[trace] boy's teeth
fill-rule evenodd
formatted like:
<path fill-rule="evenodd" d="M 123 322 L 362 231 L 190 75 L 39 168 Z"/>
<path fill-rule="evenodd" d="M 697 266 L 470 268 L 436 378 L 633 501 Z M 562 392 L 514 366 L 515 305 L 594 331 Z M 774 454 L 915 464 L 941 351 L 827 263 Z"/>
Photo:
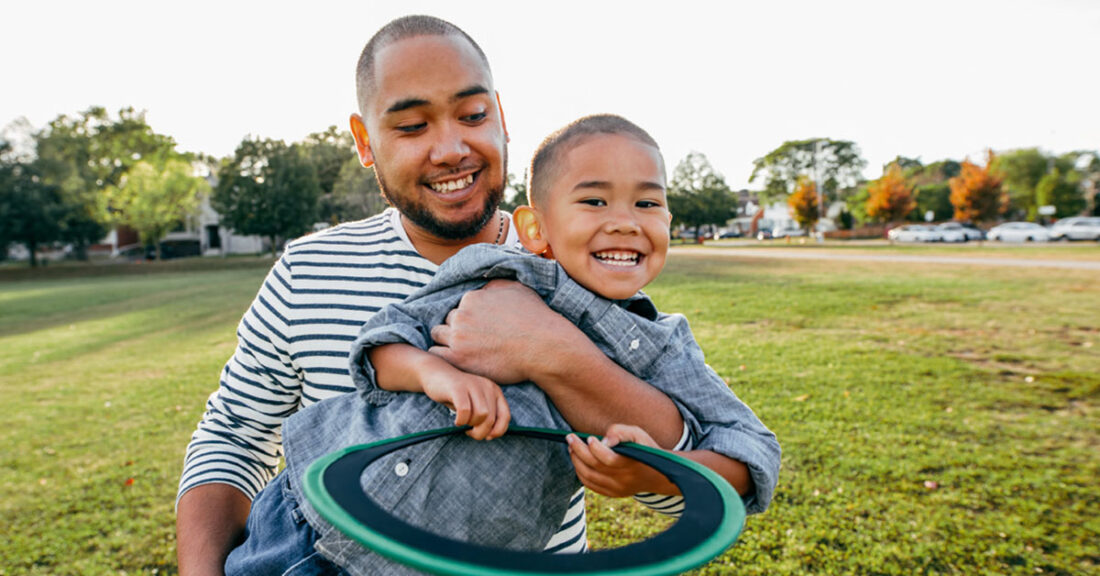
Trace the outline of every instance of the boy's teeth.
<path fill-rule="evenodd" d="M 635 252 L 605 251 L 594 254 L 596 258 L 605 263 L 620 266 L 631 266 L 636 264 L 640 255 Z"/>
<path fill-rule="evenodd" d="M 435 191 L 441 193 L 451 192 L 460 189 L 464 188 L 472 184 L 474 176 L 475 175 L 471 174 L 466 177 L 456 180 L 431 184 L 430 187 Z"/>

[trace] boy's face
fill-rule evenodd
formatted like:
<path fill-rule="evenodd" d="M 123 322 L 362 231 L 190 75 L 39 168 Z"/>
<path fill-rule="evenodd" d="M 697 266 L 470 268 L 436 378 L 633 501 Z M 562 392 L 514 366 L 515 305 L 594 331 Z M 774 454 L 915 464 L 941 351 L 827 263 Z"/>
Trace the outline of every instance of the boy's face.
<path fill-rule="evenodd" d="M 452 36 L 419 36 L 398 41 L 379 50 L 375 58 L 376 91 L 368 101 L 364 119 L 375 169 L 386 196 L 414 225 L 438 237 L 456 239 L 471 237 L 479 231 L 499 203 L 504 188 L 507 137 L 489 71 L 473 47 L 464 38 Z"/>
<path fill-rule="evenodd" d="M 587 137 L 566 153 L 545 195 L 545 205 L 540 209 L 542 237 L 549 245 L 552 255 L 572 278 L 587 289 L 609 299 L 624 299 L 632 296 L 656 277 L 664 266 L 669 244 L 669 227 L 671 215 L 667 207 L 663 161 L 659 151 L 628 136 L 602 134 Z"/>

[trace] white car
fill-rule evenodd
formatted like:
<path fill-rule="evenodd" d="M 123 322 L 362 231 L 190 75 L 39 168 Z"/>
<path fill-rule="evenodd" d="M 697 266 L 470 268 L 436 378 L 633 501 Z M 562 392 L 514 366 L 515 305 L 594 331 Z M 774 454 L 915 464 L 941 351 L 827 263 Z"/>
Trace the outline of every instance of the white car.
<path fill-rule="evenodd" d="M 937 230 L 935 226 L 916 224 L 902 226 L 892 229 L 887 233 L 887 237 L 892 241 L 905 242 L 937 242 L 942 240 L 942 234 Z"/>
<path fill-rule="evenodd" d="M 1050 240 L 1050 234 L 1047 228 L 1032 222 L 1024 222 L 1009 222 L 1001 224 L 990 229 L 987 236 L 990 240 L 1006 242 L 1044 242 Z"/>
<path fill-rule="evenodd" d="M 958 222 L 946 222 L 936 226 L 942 237 L 942 241 L 947 242 L 967 242 L 973 240 L 980 240 L 984 239 L 984 233 L 979 229 L 970 225 L 965 225 Z"/>
<path fill-rule="evenodd" d="M 1072 217 L 1059 220 L 1050 228 L 1050 240 L 1100 240 L 1100 217 Z"/>

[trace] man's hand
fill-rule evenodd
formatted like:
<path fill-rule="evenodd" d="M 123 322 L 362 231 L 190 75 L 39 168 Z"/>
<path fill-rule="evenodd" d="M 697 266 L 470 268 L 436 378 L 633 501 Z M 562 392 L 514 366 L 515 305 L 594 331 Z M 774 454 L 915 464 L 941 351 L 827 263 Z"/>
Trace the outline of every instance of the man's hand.
<path fill-rule="evenodd" d="M 433 400 L 448 407 L 456 412 L 455 426 L 469 425 L 473 427 L 465 434 L 476 440 L 486 440 L 502 437 L 507 430 L 510 419 L 510 409 L 499 386 L 483 377 L 453 369 L 447 377 L 426 379 L 423 383 L 424 393 Z"/>
<path fill-rule="evenodd" d="M 631 458 L 617 454 L 611 448 L 622 442 L 631 442 L 658 449 L 657 444 L 641 427 L 617 424 L 611 426 L 602 441 L 590 436 L 586 442 L 573 434 L 566 436 L 570 454 L 579 479 L 586 487 L 602 495 L 619 498 L 646 492 L 672 495 L 680 493 L 679 489 L 662 474 L 654 469 Z"/>
<path fill-rule="evenodd" d="M 494 280 L 481 289 L 466 293 L 444 323 L 432 329 L 431 335 L 435 345 L 428 351 L 463 371 L 482 376 L 502 385 L 531 381 L 544 391 L 574 430 L 590 433 L 603 433 L 613 422 L 643 426 L 661 447 L 673 447 L 682 435 L 683 421 L 674 403 L 662 392 L 635 377 L 611 360 L 575 325 L 548 307 L 534 291 L 514 281 Z"/>
<path fill-rule="evenodd" d="M 449 313 L 444 324 L 436 325 L 430 333 L 435 345 L 428 350 L 461 370 L 482 376 L 503 385 L 535 380 L 547 357 L 557 357 L 547 347 L 550 341 L 561 338 L 562 333 L 567 337 L 588 339 L 572 324 L 548 308 L 538 295 L 529 288 L 517 282 L 505 280 L 493 280 L 481 289 L 468 292 L 462 298 L 459 305 Z"/>

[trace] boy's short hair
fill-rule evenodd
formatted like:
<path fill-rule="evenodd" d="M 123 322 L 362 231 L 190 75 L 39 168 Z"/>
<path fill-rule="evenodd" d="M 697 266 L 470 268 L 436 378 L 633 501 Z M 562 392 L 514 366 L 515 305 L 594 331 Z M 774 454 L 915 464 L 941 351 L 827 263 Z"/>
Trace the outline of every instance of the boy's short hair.
<path fill-rule="evenodd" d="M 545 198 L 546 192 L 555 178 L 566 153 L 592 136 L 604 134 L 609 135 L 624 135 L 635 139 L 660 151 L 658 144 L 646 131 L 630 121 L 620 116 L 611 114 L 597 114 L 579 118 L 545 138 L 535 151 L 528 171 L 529 179 L 527 190 L 528 202 L 530 206 L 538 206 Z"/>
<path fill-rule="evenodd" d="M 476 41 L 456 25 L 436 17 L 424 15 L 411 15 L 398 18 L 390 22 L 377 31 L 367 43 L 362 51 L 357 64 L 356 73 L 357 100 L 361 114 L 366 115 L 366 99 L 375 91 L 375 82 L 374 71 L 376 55 L 379 50 L 396 42 L 409 38 L 420 36 L 458 36 L 470 43 L 480 57 L 492 77 L 487 57 Z"/>

